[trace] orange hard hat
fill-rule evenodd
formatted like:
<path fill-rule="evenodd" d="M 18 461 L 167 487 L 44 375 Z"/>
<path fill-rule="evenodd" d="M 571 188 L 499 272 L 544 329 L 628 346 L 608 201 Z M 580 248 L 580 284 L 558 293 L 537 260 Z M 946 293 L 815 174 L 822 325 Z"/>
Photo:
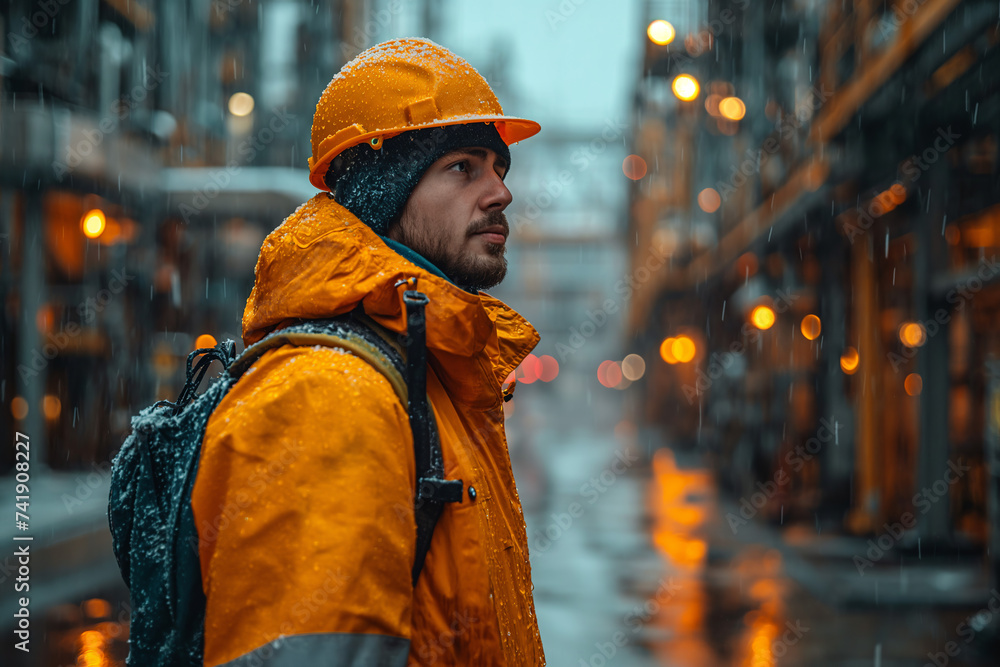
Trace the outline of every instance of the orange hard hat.
<path fill-rule="evenodd" d="M 367 49 L 342 68 L 332 79 L 318 101 L 312 127 L 312 155 L 309 159 L 310 182 L 321 190 L 329 190 L 324 178 L 332 160 L 346 149 L 364 142 L 377 151 L 385 139 L 413 129 L 482 122 L 493 123 L 507 146 L 532 136 L 540 130 L 539 124 L 530 120 L 506 116 L 489 84 L 468 62 L 441 46 L 423 38 L 404 38 L 387 41 Z"/>

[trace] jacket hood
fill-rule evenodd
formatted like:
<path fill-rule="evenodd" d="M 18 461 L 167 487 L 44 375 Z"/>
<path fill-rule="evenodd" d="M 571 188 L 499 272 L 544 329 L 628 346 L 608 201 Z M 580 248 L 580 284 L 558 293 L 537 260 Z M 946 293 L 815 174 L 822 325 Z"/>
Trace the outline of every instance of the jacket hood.
<path fill-rule="evenodd" d="M 482 365 L 489 365 L 498 381 L 488 394 L 498 394 L 501 383 L 539 342 L 539 334 L 524 318 L 501 301 L 485 293 L 472 294 L 402 257 L 350 212 L 322 191 L 301 206 L 265 239 L 255 268 L 255 284 L 247 302 L 242 323 L 244 345 L 249 346 L 270 332 L 299 320 L 331 317 L 353 310 L 360 302 L 368 315 L 392 332 L 405 333 L 406 321 L 402 293 L 413 286 L 396 286 L 399 282 L 416 278 L 416 289 L 426 294 L 427 344 L 433 367 L 453 391 L 480 393 L 482 382 L 480 372 Z"/>

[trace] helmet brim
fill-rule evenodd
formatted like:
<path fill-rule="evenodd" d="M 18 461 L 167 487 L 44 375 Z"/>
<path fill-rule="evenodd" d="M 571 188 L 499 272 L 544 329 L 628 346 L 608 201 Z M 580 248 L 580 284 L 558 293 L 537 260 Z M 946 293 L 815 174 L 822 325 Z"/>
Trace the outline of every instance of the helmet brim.
<path fill-rule="evenodd" d="M 495 123 L 502 140 L 509 146 L 537 134 L 541 128 L 537 122 L 522 118 L 498 115 L 496 116 L 477 116 L 457 117 L 444 120 L 388 130 L 377 130 L 352 137 L 331 148 L 315 164 L 310 157 L 310 182 L 320 190 L 329 191 L 325 178 L 330 164 L 336 156 L 351 147 L 367 142 L 376 137 L 387 139 L 407 131 L 422 129 L 480 122 L 487 123 Z"/>

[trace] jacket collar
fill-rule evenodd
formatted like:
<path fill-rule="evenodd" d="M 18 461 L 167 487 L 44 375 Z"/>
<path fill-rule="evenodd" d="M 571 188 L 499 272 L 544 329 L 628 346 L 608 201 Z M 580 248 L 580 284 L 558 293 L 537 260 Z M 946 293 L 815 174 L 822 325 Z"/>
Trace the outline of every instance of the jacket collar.
<path fill-rule="evenodd" d="M 476 392 L 482 385 L 481 371 L 491 369 L 497 381 L 489 394 L 498 393 L 500 384 L 540 340 L 537 332 L 521 315 L 499 300 L 483 292 L 471 294 L 442 277 L 404 258 L 366 225 L 322 192 L 302 205 L 264 240 L 255 271 L 255 282 L 243 316 L 243 342 L 249 346 L 271 331 L 299 318 L 316 319 L 345 313 L 362 304 L 366 313 L 389 330 L 404 334 L 407 325 L 402 300 L 402 282 L 415 277 L 417 289 L 427 295 L 427 346 L 435 366 L 450 389 Z"/>

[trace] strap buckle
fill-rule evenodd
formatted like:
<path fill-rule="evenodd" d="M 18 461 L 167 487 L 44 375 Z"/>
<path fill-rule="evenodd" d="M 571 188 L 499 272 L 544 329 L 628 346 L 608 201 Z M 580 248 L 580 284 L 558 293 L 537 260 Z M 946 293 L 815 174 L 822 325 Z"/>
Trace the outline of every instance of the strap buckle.
<path fill-rule="evenodd" d="M 418 481 L 417 501 L 431 500 L 441 502 L 462 502 L 464 485 L 462 479 L 454 480 L 450 480 L 426 477 L 421 477 Z"/>

